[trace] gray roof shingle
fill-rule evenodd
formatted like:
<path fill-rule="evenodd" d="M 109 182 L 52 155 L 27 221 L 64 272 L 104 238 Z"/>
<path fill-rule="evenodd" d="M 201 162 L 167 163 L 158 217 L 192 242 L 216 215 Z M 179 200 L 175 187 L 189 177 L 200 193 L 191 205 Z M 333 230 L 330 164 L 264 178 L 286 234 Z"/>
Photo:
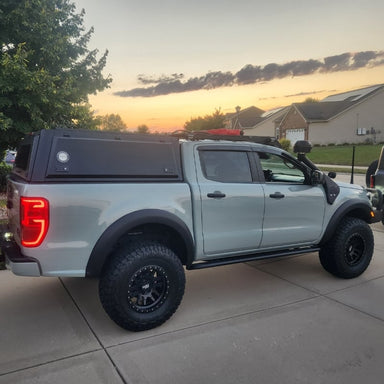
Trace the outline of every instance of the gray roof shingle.
<path fill-rule="evenodd" d="M 307 121 L 326 121 L 337 115 L 350 107 L 356 103 L 349 101 L 345 101 L 322 102 L 302 103 L 295 103 L 294 105 L 299 111 Z"/>

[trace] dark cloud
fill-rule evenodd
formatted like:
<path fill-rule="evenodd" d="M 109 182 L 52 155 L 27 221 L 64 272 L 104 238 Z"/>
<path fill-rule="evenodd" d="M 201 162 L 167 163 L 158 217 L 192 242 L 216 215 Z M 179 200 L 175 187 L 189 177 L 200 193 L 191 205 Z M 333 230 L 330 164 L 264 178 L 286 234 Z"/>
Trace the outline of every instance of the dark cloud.
<path fill-rule="evenodd" d="M 174 73 L 169 76 L 163 75 L 159 77 L 153 77 L 147 76 L 143 74 L 138 75 L 137 80 L 141 83 L 145 85 L 152 84 L 156 84 L 166 82 L 170 82 L 183 79 L 184 78 L 184 74 L 180 74 Z"/>
<path fill-rule="evenodd" d="M 345 71 L 351 69 L 351 62 L 352 54 L 350 53 L 346 53 L 338 55 L 332 56 L 331 56 L 324 58 L 324 64 L 321 69 L 321 72 L 327 72 L 325 73 L 332 72 Z"/>
<path fill-rule="evenodd" d="M 359 52 L 354 55 L 353 59 L 353 67 L 356 68 L 362 68 L 367 66 L 370 62 L 375 60 L 377 56 L 376 52 L 372 51 L 366 51 L 364 52 Z"/>
<path fill-rule="evenodd" d="M 235 76 L 237 84 L 242 85 L 248 84 L 252 84 L 260 81 L 262 77 L 262 67 L 258 66 L 254 66 L 250 64 L 248 64 L 239 71 L 237 72 Z"/>
<path fill-rule="evenodd" d="M 115 92 L 114 95 L 122 97 L 150 97 L 201 90 L 208 90 L 227 86 L 252 84 L 270 81 L 274 79 L 307 75 L 315 73 L 327 73 L 354 70 L 361 68 L 370 68 L 384 64 L 384 51 L 365 51 L 354 53 L 345 53 L 327 57 L 322 60 L 305 60 L 293 61 L 283 64 L 271 63 L 264 66 L 257 66 L 250 64 L 246 65 L 236 73 L 216 71 L 217 72 L 209 72 L 203 76 L 190 78 L 184 81 L 184 75 L 180 73 L 175 73 L 168 76 L 164 75 L 157 77 L 151 77 L 143 75 L 138 75 L 138 81 L 144 85 L 152 85 L 148 87 L 140 87 L 125 91 Z"/>
<path fill-rule="evenodd" d="M 321 91 L 305 92 L 298 93 L 294 94 L 286 95 L 283 97 L 288 98 L 302 96 L 314 95 L 315 94 L 326 92 L 327 91 L 323 90 Z"/>
<path fill-rule="evenodd" d="M 294 61 L 281 65 L 280 76 L 281 77 L 293 76 L 291 77 L 306 75 L 311 74 L 317 71 L 323 65 L 320 61 L 311 59 L 306 61 Z"/>

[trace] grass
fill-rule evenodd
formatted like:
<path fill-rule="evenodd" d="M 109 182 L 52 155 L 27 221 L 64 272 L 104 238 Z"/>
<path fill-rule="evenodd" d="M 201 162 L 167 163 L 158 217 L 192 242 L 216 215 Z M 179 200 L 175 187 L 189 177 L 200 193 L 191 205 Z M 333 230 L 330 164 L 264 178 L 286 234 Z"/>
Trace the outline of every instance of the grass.
<path fill-rule="evenodd" d="M 316 164 L 346 165 L 351 165 L 352 161 L 353 149 L 352 145 L 339 145 L 337 146 L 313 147 L 312 151 L 308 154 L 308 158 Z M 380 155 L 382 144 L 377 145 L 355 145 L 355 165 L 357 166 L 368 167 L 373 161 L 378 159 Z"/>

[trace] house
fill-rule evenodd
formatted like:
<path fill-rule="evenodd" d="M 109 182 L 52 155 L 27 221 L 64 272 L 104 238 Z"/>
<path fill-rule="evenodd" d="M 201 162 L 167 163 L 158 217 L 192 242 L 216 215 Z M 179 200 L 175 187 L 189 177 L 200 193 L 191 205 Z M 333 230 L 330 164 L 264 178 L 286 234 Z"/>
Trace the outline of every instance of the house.
<path fill-rule="evenodd" d="M 266 136 L 275 137 L 279 138 L 279 130 L 278 128 L 280 123 L 283 118 L 287 113 L 290 107 L 280 107 L 271 110 L 265 111 L 260 117 L 259 121 L 255 122 L 257 123 L 251 127 L 243 129 L 244 135 L 251 136 Z"/>
<path fill-rule="evenodd" d="M 224 127 L 227 129 L 238 129 L 242 130 L 244 129 L 251 128 L 255 125 L 262 120 L 261 115 L 266 112 L 254 106 L 252 106 L 243 110 L 242 111 L 240 107 L 236 107 L 236 112 L 234 113 L 227 114 L 224 121 Z"/>
<path fill-rule="evenodd" d="M 384 84 L 380 84 L 364 88 L 329 96 L 319 102 L 301 103 L 295 103 L 291 105 L 288 111 L 278 124 L 276 128 L 277 136 L 286 138 L 290 140 L 292 144 L 298 140 L 308 140 L 313 144 L 318 144 L 322 145 L 331 144 L 357 143 L 372 142 L 384 142 Z"/>

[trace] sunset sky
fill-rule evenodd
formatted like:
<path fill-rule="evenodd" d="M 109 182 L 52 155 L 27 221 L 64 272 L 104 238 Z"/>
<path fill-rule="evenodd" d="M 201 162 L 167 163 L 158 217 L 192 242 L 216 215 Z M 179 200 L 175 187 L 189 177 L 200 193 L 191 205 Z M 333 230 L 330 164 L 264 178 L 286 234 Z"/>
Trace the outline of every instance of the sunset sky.
<path fill-rule="evenodd" d="M 95 30 L 89 45 L 89 49 L 110 50 L 104 74 L 110 74 L 113 80 L 110 88 L 89 99 L 96 114 L 118 113 L 131 130 L 144 123 L 153 131 L 170 131 L 181 128 L 190 118 L 213 113 L 219 107 L 223 113 L 234 112 L 237 105 L 244 109 L 253 105 L 265 110 L 303 101 L 308 97 L 320 99 L 328 95 L 384 82 L 384 0 L 378 0 L 216 0 L 73 0 L 79 12 L 83 7 L 86 12 L 84 22 L 87 29 L 93 26 Z"/>

